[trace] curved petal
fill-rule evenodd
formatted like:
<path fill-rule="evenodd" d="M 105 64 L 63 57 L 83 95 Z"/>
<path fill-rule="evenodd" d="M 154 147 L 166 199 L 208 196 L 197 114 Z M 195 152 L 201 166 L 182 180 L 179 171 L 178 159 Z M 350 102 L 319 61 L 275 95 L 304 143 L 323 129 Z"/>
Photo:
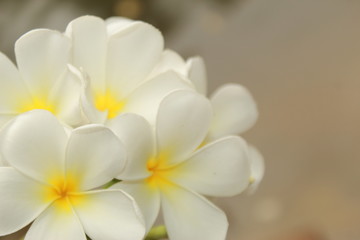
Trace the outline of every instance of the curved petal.
<path fill-rule="evenodd" d="M 201 194 L 215 196 L 232 196 L 240 193 L 248 187 L 250 175 L 250 164 L 248 154 L 248 147 L 245 141 L 239 137 L 226 137 L 207 145 L 195 152 L 187 161 L 183 162 L 171 170 L 167 175 L 175 182 L 185 187 Z"/>
<path fill-rule="evenodd" d="M 70 65 L 64 77 L 60 78 L 54 87 L 51 93 L 51 100 L 55 103 L 57 107 L 56 115 L 62 120 L 66 123 L 71 126 L 78 126 L 86 123 L 87 120 L 84 116 L 81 110 L 80 99 L 85 90 L 84 87 L 85 81 L 81 73 L 77 69 Z"/>
<path fill-rule="evenodd" d="M 82 92 L 81 93 L 80 100 L 80 104 L 81 110 L 86 119 L 91 123 L 105 123 L 108 113 L 107 111 L 100 111 L 95 107 L 94 102 L 94 96 L 91 90 L 90 82 L 89 78 L 85 76 L 85 79 Z M 84 75 L 86 73 L 83 73 L 83 77 Z"/>
<path fill-rule="evenodd" d="M 164 192 L 161 197 L 163 214 L 166 227 L 168 231 L 169 238 L 173 240 L 196 240 L 200 239 L 213 240 L 225 240 L 228 226 L 227 218 L 223 211 L 222 211 L 202 196 L 179 187 L 175 188 L 168 192 Z"/>
<path fill-rule="evenodd" d="M 107 29 L 108 35 L 110 35 L 110 36 L 117 33 L 118 32 L 129 26 L 130 26 L 130 24 L 134 22 L 133 20 L 126 18 L 117 16 L 115 17 L 111 17 L 106 19 L 105 21 Z"/>
<path fill-rule="evenodd" d="M 83 16 L 71 21 L 66 30 L 66 34 L 71 37 L 72 43 L 72 63 L 74 66 L 83 68 L 90 76 L 92 88 L 97 92 L 104 93 L 106 85 L 105 78 L 106 78 L 105 71 L 107 44 L 108 39 L 107 35 L 105 22 L 100 18 L 92 16 Z"/>
<path fill-rule="evenodd" d="M 13 168 L 9 167 L 0 167 L 0 236 L 8 235 L 19 230 L 27 225 L 40 215 L 43 210 L 52 202 L 47 200 L 44 194 L 46 186 L 41 184 L 34 180 L 23 175 Z"/>
<path fill-rule="evenodd" d="M 153 68 L 157 62 L 163 49 L 163 38 L 160 32 L 151 25 L 141 22 L 134 22 L 126 28 L 110 36 L 108 44 L 107 63 L 107 78 L 109 86 L 118 96 L 127 96 L 139 83 L 143 81 Z"/>
<path fill-rule="evenodd" d="M 169 49 L 165 49 L 162 53 L 159 61 L 154 69 L 150 75 L 149 79 L 150 78 L 167 71 L 172 70 L 184 76 L 187 76 L 187 70 L 185 62 L 181 56 L 174 51 L 173 51 Z"/>
<path fill-rule="evenodd" d="M 209 101 L 203 96 L 193 91 L 179 90 L 168 94 L 161 103 L 159 108 L 156 125 L 158 145 L 158 153 L 167 156 L 167 164 L 170 165 L 178 163 L 187 159 L 191 153 L 201 144 L 207 132 L 211 118 L 211 106 Z"/>
<path fill-rule="evenodd" d="M 208 94 L 207 93 L 207 78 L 206 69 L 204 61 L 201 57 L 193 57 L 189 59 L 188 59 L 186 63 L 188 70 L 188 75 L 189 79 L 193 82 L 198 92 L 204 95 Z"/>
<path fill-rule="evenodd" d="M 79 189 L 86 190 L 98 187 L 110 181 L 120 174 L 126 163 L 125 149 L 119 139 L 109 129 L 99 125 L 85 125 L 74 130 L 70 136 L 66 152 L 66 175 L 71 178 L 76 178 L 80 184 Z"/>
<path fill-rule="evenodd" d="M 56 118 L 50 112 L 43 110 L 33 110 L 20 115 L 4 127 L 1 138 L 0 147 L 2 153 L 5 161 L 17 169 L 24 174 L 39 181 L 46 183 L 52 178 L 54 174 L 61 175 L 63 174 L 65 149 L 67 141 L 67 136 L 63 127 Z"/>
<path fill-rule="evenodd" d="M 15 53 L 20 73 L 30 89 L 31 93 L 46 95 L 46 91 L 50 90 L 52 86 L 65 71 L 68 61 L 69 63 L 70 44 L 70 40 L 59 32 L 45 29 L 38 29 L 29 32 L 21 37 L 15 44 Z"/>
<path fill-rule="evenodd" d="M 261 154 L 258 149 L 257 149 L 253 146 L 249 146 L 249 155 L 251 171 L 250 184 L 250 185 L 247 191 L 250 194 L 254 193 L 257 189 L 264 175 L 265 169 L 265 165 L 263 156 Z"/>
<path fill-rule="evenodd" d="M 153 157 L 154 153 L 154 139 L 152 130 L 149 124 L 145 119 L 138 115 L 129 113 L 125 113 L 112 120 L 108 121 L 107 125 L 120 139 L 124 144 L 125 148 L 127 151 L 127 157 L 128 161 L 124 170 L 118 177 L 119 179 L 124 180 L 134 180 L 143 179 L 149 177 L 150 173 L 147 169 L 146 165 L 149 158 Z"/>
<path fill-rule="evenodd" d="M 144 181 L 130 182 L 121 182 L 116 184 L 111 187 L 113 189 L 120 189 L 124 191 L 133 197 L 137 203 L 144 217 L 146 228 L 146 233 L 150 230 L 158 216 L 160 209 L 160 196 L 159 192 L 157 188 L 151 187 Z"/>
<path fill-rule="evenodd" d="M 159 106 L 164 97 L 171 92 L 175 90 L 184 89 L 192 89 L 191 83 L 182 77 L 177 73 L 173 71 L 168 71 L 157 76 L 152 79 L 147 81 L 139 86 L 135 90 L 131 95 L 127 97 L 126 102 L 127 102 L 124 108 L 124 112 L 131 112 L 136 113 L 144 117 L 153 125 L 154 125 Z"/>
<path fill-rule="evenodd" d="M 18 113 L 21 108 L 23 103 L 28 102 L 31 100 L 28 89 L 25 84 L 22 80 L 18 71 L 14 65 L 4 54 L 0 53 L 0 109 L 0 113 L 8 114 L 12 113 L 13 114 Z"/>
<path fill-rule="evenodd" d="M 85 240 L 87 239 L 82 226 L 78 218 L 72 208 L 69 202 L 67 202 L 66 209 L 68 211 L 61 211 L 58 207 L 56 203 L 53 204 L 40 215 L 34 222 L 31 226 L 26 235 L 24 240 L 65 240 L 63 239 L 72 240 Z"/>
<path fill-rule="evenodd" d="M 143 238 L 145 233 L 145 228 L 141 213 L 132 197 L 125 193 L 119 190 L 103 190 L 101 191 L 93 191 L 78 196 L 72 201 L 75 210 L 78 215 L 87 235 L 93 240 L 101 240 L 105 239 L 112 240 L 122 239 L 131 240 L 139 240 Z"/>
<path fill-rule="evenodd" d="M 253 98 L 248 90 L 242 86 L 238 84 L 226 84 L 218 89 L 211 97 L 211 101 L 213 106 L 214 116 L 210 129 L 209 138 L 212 139 L 216 139 L 228 135 L 240 134 L 252 127 L 255 123 L 258 117 L 258 112 L 256 104 Z"/>

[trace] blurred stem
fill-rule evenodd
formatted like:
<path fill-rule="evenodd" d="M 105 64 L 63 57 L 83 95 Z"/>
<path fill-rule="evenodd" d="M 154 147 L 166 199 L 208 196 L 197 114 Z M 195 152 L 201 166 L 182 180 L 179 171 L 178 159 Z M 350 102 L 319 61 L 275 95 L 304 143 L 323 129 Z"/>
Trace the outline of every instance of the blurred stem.
<path fill-rule="evenodd" d="M 145 239 L 146 240 L 158 240 L 168 238 L 167 232 L 165 226 L 157 226 L 152 228 Z"/>
<path fill-rule="evenodd" d="M 113 185 L 121 181 L 122 180 L 114 179 L 113 180 L 104 185 L 103 188 L 105 189 L 109 188 Z"/>

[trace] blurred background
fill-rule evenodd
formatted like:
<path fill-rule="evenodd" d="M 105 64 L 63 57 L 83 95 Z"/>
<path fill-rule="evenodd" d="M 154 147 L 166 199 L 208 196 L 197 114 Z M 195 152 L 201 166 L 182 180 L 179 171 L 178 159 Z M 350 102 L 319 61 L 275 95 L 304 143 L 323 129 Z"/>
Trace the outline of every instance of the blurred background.
<path fill-rule="evenodd" d="M 252 92 L 258 104 L 260 115 L 257 125 L 243 136 L 258 147 L 265 157 L 266 174 L 257 192 L 253 195 L 243 195 L 226 199 L 215 199 L 216 203 L 227 212 L 231 223 L 227 240 L 360 240 L 360 62 L 360 1 L 354 0 L 130 0 L 0 0 L 0 50 L 13 58 L 13 46 L 16 39 L 31 28 L 45 27 L 63 31 L 69 21 L 80 15 L 91 14 L 106 17 L 118 15 L 147 21 L 161 29 L 165 36 L 167 48 L 176 49 L 184 58 L 200 54 L 206 61 L 211 92 L 223 83 L 232 82 L 243 84 Z"/>

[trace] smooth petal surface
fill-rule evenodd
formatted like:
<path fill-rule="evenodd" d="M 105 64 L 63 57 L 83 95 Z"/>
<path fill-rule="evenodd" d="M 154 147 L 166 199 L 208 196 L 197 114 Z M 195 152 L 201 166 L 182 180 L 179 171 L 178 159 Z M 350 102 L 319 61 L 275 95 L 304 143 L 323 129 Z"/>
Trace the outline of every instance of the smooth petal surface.
<path fill-rule="evenodd" d="M 154 69 L 150 75 L 152 77 L 153 77 L 164 72 L 171 70 L 176 72 L 184 76 L 188 75 L 187 74 L 187 71 L 186 64 L 182 57 L 174 51 L 170 50 L 171 49 L 167 49 L 162 52 L 162 53 L 159 61 Z"/>
<path fill-rule="evenodd" d="M 21 37 L 15 44 L 15 53 L 20 73 L 27 84 L 32 93 L 37 94 L 47 94 L 43 92 L 50 90 L 53 83 L 57 81 L 59 77 L 63 74 L 69 61 L 70 45 L 70 40 L 59 32 L 45 29 L 37 29 L 29 32 Z"/>
<path fill-rule="evenodd" d="M 212 114 L 210 102 L 203 96 L 193 91 L 180 90 L 169 94 L 161 103 L 159 109 L 156 123 L 158 148 L 158 153 L 168 155 L 169 157 L 167 161 L 169 165 L 175 164 L 185 160 L 189 157 L 190 153 L 194 151 L 201 143 L 203 141 L 208 129 Z"/>
<path fill-rule="evenodd" d="M 45 195 L 42 200 L 42 192 L 45 186 L 23 175 L 13 168 L 9 167 L 0 167 L 0 236 L 8 235 L 19 230 L 27 225 L 40 215 L 43 210 L 51 203 L 45 200 Z"/>
<path fill-rule="evenodd" d="M 18 113 L 22 103 L 30 101 L 30 97 L 27 86 L 25 84 L 22 80 L 18 71 L 14 65 L 4 54 L 0 53 L 0 109 L 0 113 L 5 114 L 13 114 Z"/>
<path fill-rule="evenodd" d="M 67 27 L 66 34 L 72 39 L 72 63 L 74 66 L 83 68 L 89 75 L 91 80 L 91 84 L 94 89 L 99 92 L 104 92 L 106 87 L 105 74 L 105 69 L 107 49 L 107 39 L 108 41 L 105 22 L 100 18 L 92 16 L 82 16 L 72 21 Z"/>
<path fill-rule="evenodd" d="M 80 101 L 81 97 L 85 90 L 84 88 L 85 80 L 80 72 L 76 69 L 73 66 L 69 65 L 67 70 L 63 77 L 61 77 L 52 90 L 51 95 L 51 100 L 57 104 L 57 110 L 56 115 L 70 126 L 78 126 L 86 123 L 86 119 L 82 114 Z"/>
<path fill-rule="evenodd" d="M 146 178 L 150 176 L 150 172 L 148 171 L 146 166 L 148 159 L 154 155 L 154 139 L 153 135 L 152 130 L 148 122 L 142 117 L 138 115 L 129 113 L 125 113 L 112 120 L 108 121 L 107 125 L 120 139 L 124 144 L 125 148 L 127 152 L 127 158 L 128 160 L 125 168 L 118 177 L 119 179 L 124 180 L 137 180 Z"/>
<path fill-rule="evenodd" d="M 170 191 L 162 194 L 162 207 L 165 224 L 167 228 L 170 240 L 197 240 L 201 239 L 212 240 L 225 240 L 228 226 L 227 218 L 222 211 L 202 196 L 179 187 L 174 186 Z"/>
<path fill-rule="evenodd" d="M 210 130 L 209 137 L 211 139 L 216 139 L 223 136 L 230 135 L 240 134 L 252 127 L 255 123 L 258 117 L 258 112 L 256 104 L 253 98 L 248 90 L 242 86 L 238 84 L 226 84 L 218 89 L 211 97 L 211 101 L 213 106 L 214 116 Z"/>
<path fill-rule="evenodd" d="M 85 201 L 80 204 L 75 204 L 75 210 L 78 215 L 87 235 L 93 240 L 116 240 L 120 239 L 133 240 L 138 240 L 142 239 L 145 233 L 145 228 L 141 214 L 134 200 L 127 194 L 119 190 L 104 190 L 98 191 L 89 192 L 78 197 L 77 201 Z"/>
<path fill-rule="evenodd" d="M 150 230 L 158 216 L 160 208 L 160 196 L 159 192 L 157 188 L 150 187 L 145 181 L 129 182 L 123 181 L 112 186 L 111 189 L 120 189 L 124 191 L 134 198 L 138 205 L 144 217 L 146 228 L 146 233 Z"/>
<path fill-rule="evenodd" d="M 130 24 L 134 22 L 133 20 L 126 18 L 117 16 L 115 17 L 111 17 L 106 19 L 105 21 L 107 29 L 108 35 L 110 36 L 117 33 L 118 32 L 129 26 L 130 26 Z"/>
<path fill-rule="evenodd" d="M 188 59 L 186 63 L 188 70 L 188 77 L 194 84 L 198 92 L 204 95 L 208 94 L 207 93 L 207 76 L 206 69 L 204 61 L 201 57 L 193 57 L 189 59 Z"/>
<path fill-rule="evenodd" d="M 174 90 L 185 89 L 192 89 L 192 85 L 186 80 L 177 73 L 173 71 L 169 71 L 159 75 L 139 86 L 127 99 L 127 103 L 125 106 L 124 111 L 136 113 L 144 117 L 153 125 L 154 125 L 159 106 L 164 97 Z"/>
<path fill-rule="evenodd" d="M 31 226 L 26 235 L 25 240 L 75 240 L 86 240 L 86 236 L 84 232 L 83 228 L 78 218 L 73 210 L 70 205 L 66 206 L 68 207 L 67 211 L 62 211 L 57 208 L 56 204 L 52 204 L 49 208 L 44 211 L 34 222 Z"/>
<path fill-rule="evenodd" d="M 153 68 L 159 59 L 163 48 L 163 38 L 160 32 L 150 25 L 142 22 L 134 22 L 128 27 L 110 36 L 108 43 L 107 64 L 107 78 L 110 88 L 119 96 L 126 96 L 142 81 L 143 81 Z"/>
<path fill-rule="evenodd" d="M 20 115 L 11 122 L 3 129 L 0 144 L 0 148 L 4 158 L 4 160 L 24 174 L 41 182 L 47 183 L 53 174 L 63 174 L 65 149 L 67 141 L 67 136 L 63 127 L 58 121 L 50 112 L 43 110 L 33 110 Z"/>
<path fill-rule="evenodd" d="M 126 157 L 125 150 L 122 143 L 120 141 L 109 129 L 99 125 L 86 125 L 73 130 L 69 139 L 66 154 L 66 174 L 75 177 L 79 178 L 81 190 L 86 190 L 98 187 L 110 181 L 114 178 L 119 175 L 121 171 L 124 167 L 126 162 Z"/>
<path fill-rule="evenodd" d="M 170 171 L 168 175 L 173 181 L 189 189 L 201 194 L 213 196 L 232 196 L 240 193 L 248 187 L 250 174 L 250 164 L 248 154 L 248 147 L 245 141 L 239 137 L 226 137 L 204 146 L 192 155 L 187 161 L 183 162 Z"/>
<path fill-rule="evenodd" d="M 264 159 L 261 153 L 253 146 L 249 146 L 249 155 L 251 171 L 250 181 L 250 185 L 247 191 L 251 194 L 253 193 L 257 190 L 258 186 L 263 178 L 265 170 L 265 166 Z"/>

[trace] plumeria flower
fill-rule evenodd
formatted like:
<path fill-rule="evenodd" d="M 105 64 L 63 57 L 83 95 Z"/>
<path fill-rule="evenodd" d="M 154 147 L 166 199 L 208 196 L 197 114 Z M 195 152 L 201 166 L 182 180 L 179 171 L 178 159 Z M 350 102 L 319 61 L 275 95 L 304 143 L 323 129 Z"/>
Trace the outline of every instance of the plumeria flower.
<path fill-rule="evenodd" d="M 225 137 L 201 147 L 200 146 L 207 134 L 212 115 L 210 102 L 204 97 L 192 91 L 178 90 L 166 96 L 160 105 L 156 121 L 155 137 L 149 123 L 142 117 L 129 113 L 124 115 L 113 122 L 111 127 L 124 143 L 128 151 L 129 163 L 122 174 L 117 177 L 123 181 L 112 186 L 112 189 L 123 189 L 135 198 L 143 212 L 148 231 L 157 217 L 161 206 L 165 223 L 170 239 L 175 240 L 193 240 L 197 239 L 218 240 L 225 239 L 228 223 L 225 214 L 202 195 L 211 196 L 231 196 L 241 193 L 248 185 L 248 180 L 250 176 L 250 168 L 245 141 L 236 136 Z"/>
<path fill-rule="evenodd" d="M 68 26 L 65 34 L 72 39 L 72 64 L 84 70 L 89 76 L 90 82 L 87 93 L 82 99 L 82 108 L 90 122 L 101 123 L 107 123 L 122 113 L 129 112 L 140 114 L 151 122 L 155 119 L 158 107 L 164 96 L 175 89 L 186 89 L 193 88 L 192 83 L 185 80 L 179 73 L 169 70 L 155 76 L 150 74 L 158 62 L 163 50 L 163 37 L 157 29 L 147 23 L 119 18 L 112 18 L 106 22 L 99 18 L 91 16 L 84 16 L 73 20 Z"/>
<path fill-rule="evenodd" d="M 14 65 L 6 56 L 0 53 L 0 127 L 17 115 L 35 109 L 44 109 L 50 111 L 60 119 L 64 124 L 73 125 L 77 125 L 82 124 L 84 120 L 81 114 L 79 102 L 84 83 L 81 74 L 75 68 L 68 65 L 70 56 L 70 52 L 71 40 L 59 32 L 42 29 L 37 29 L 29 32 L 21 37 L 15 44 L 15 52 L 18 68 L 18 70 Z"/>
<path fill-rule="evenodd" d="M 3 134 L 0 145 L 2 154 L 10 166 L 0 168 L 0 236 L 8 235 L 20 229 L 33 222 L 25 237 L 25 240 L 86 240 L 86 234 L 93 240 L 113 240 L 117 239 L 140 240 L 144 235 L 145 229 L 142 217 L 137 206 L 132 198 L 127 194 L 119 190 L 95 190 L 99 187 L 108 182 L 120 173 L 125 165 L 125 151 L 117 137 L 107 128 L 97 125 L 89 125 L 74 129 L 68 137 L 60 122 L 46 110 L 35 110 L 23 114 L 16 118 L 3 129 Z"/>
<path fill-rule="evenodd" d="M 258 117 L 258 111 L 257 106 L 251 94 L 246 88 L 239 84 L 232 83 L 221 86 L 209 97 L 211 102 L 214 114 L 207 136 L 204 143 L 213 141 L 225 136 L 236 135 L 242 134 L 254 125 Z M 205 64 L 201 57 L 192 57 L 186 61 L 174 51 L 169 50 L 165 50 L 162 55 L 160 60 L 153 73 L 155 76 L 171 69 L 187 77 L 194 85 L 197 92 L 206 96 L 207 94 L 207 77 Z M 260 152 L 253 146 L 249 145 L 249 148 L 252 173 L 249 182 L 249 193 L 253 193 L 257 188 L 264 175 L 264 161 Z"/>

